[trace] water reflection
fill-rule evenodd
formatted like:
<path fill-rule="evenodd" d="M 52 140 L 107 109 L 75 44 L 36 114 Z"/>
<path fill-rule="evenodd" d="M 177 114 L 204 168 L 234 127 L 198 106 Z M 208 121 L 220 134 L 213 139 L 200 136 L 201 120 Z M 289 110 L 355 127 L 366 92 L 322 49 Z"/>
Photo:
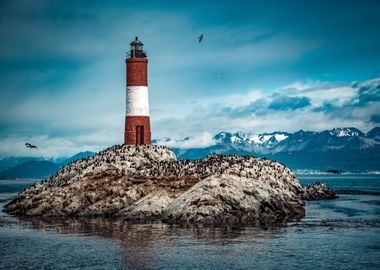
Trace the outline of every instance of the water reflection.
<path fill-rule="evenodd" d="M 339 206 L 344 205 L 349 201 L 350 197 L 344 197 L 337 201 L 316 202 L 307 204 L 308 215 L 304 220 L 273 227 L 232 227 L 218 228 L 184 227 L 159 223 L 137 224 L 122 220 L 114 220 L 97 218 L 91 219 L 82 218 L 74 219 L 19 219 L 6 215 L 0 216 L 0 227 L 18 228 L 23 227 L 37 231 L 52 231 L 61 234 L 88 236 L 110 240 L 119 246 L 121 252 L 119 256 L 120 262 L 128 269 L 147 269 L 182 268 L 185 264 L 188 270 L 193 268 L 202 269 L 206 267 L 222 269 L 237 268 L 250 268 L 253 264 L 259 268 L 276 268 L 276 259 L 285 262 L 290 268 L 301 264 L 303 269 L 312 269 L 310 260 L 318 265 L 318 259 L 308 256 L 308 247 L 313 246 L 314 255 L 321 259 L 329 255 L 329 262 L 334 262 L 338 259 L 353 256 L 357 249 L 350 246 L 357 245 L 362 251 L 361 263 L 365 263 L 369 259 L 363 255 L 368 253 L 367 245 L 371 247 L 371 262 L 376 264 L 376 254 L 379 250 L 377 243 L 380 222 L 377 215 L 372 211 L 379 208 L 377 204 L 369 204 L 360 202 L 374 201 L 379 198 L 363 196 L 355 198 L 356 203 L 351 205 L 355 216 L 340 211 Z M 325 248 L 333 243 L 341 248 L 339 254 L 330 253 L 326 254 Z M 100 261 L 108 261 L 106 256 Z M 100 250 L 109 248 L 103 246 Z M 89 255 L 83 254 L 84 259 Z M 363 210 L 356 212 L 356 208 Z"/>
<path fill-rule="evenodd" d="M 122 248 L 123 260 L 127 267 L 133 269 L 148 269 L 157 266 L 155 259 L 161 255 L 157 253 L 165 253 L 168 255 L 179 248 L 186 248 L 192 246 L 207 246 L 208 252 L 218 252 L 219 257 L 221 252 L 229 252 L 217 247 L 226 246 L 237 245 L 248 242 L 258 245 L 268 243 L 268 239 L 279 237 L 283 228 L 281 227 L 273 227 L 267 228 L 259 227 L 231 228 L 231 227 L 219 228 L 185 227 L 160 223 L 137 224 L 122 220 L 114 220 L 97 218 L 91 219 L 82 218 L 76 219 L 29 219 L 20 219 L 21 223 L 33 229 L 52 231 L 64 234 L 75 234 L 110 238 L 117 242 Z"/>
<path fill-rule="evenodd" d="M 0 212 L 0 268 L 17 269 L 47 268 L 52 269 L 232 269 L 323 269 L 327 267 L 334 269 L 380 269 L 380 219 L 379 196 L 367 195 L 341 195 L 339 199 L 331 201 L 310 202 L 306 203 L 306 217 L 299 221 L 285 224 L 276 227 L 210 228 L 173 226 L 161 223 L 135 224 L 121 220 L 97 219 L 19 219 Z M 0 182 L 0 210 L 20 189 L 19 185 L 13 190 L 11 183 Z"/>

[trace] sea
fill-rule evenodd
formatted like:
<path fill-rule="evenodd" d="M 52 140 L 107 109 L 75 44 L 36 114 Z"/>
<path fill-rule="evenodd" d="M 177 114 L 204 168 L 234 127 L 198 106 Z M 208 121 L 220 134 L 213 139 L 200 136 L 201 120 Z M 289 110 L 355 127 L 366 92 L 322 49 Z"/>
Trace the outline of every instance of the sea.
<path fill-rule="evenodd" d="M 380 269 L 380 175 L 361 174 L 319 175 L 296 175 L 302 184 L 324 182 L 340 193 L 338 199 L 332 200 L 306 202 L 306 215 L 302 220 L 285 224 L 267 227 L 237 227 L 211 228 L 174 226 L 160 223 L 134 224 L 119 220 L 91 219 L 60 220 L 22 219 L 10 216 L 1 211 L 0 216 L 0 269 L 343 269 Z M 38 180 L 0 180 L 0 208 L 25 188 Z"/>

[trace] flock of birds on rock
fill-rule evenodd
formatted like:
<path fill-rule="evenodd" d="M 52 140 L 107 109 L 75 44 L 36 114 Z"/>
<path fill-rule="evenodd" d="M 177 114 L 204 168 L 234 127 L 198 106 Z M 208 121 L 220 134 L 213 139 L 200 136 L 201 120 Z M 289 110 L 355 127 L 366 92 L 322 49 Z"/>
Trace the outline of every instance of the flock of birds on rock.
<path fill-rule="evenodd" d="M 137 172 L 143 176 L 196 176 L 202 178 L 204 178 L 210 175 L 234 174 L 247 177 L 254 178 L 260 177 L 265 174 L 267 170 L 267 166 L 273 168 L 282 173 L 287 169 L 285 167 L 273 161 L 260 159 L 248 156 L 228 155 L 210 155 L 200 160 L 166 160 L 159 162 L 153 166 L 147 166 L 144 164 L 137 168 Z"/>
<path fill-rule="evenodd" d="M 66 184 L 69 181 L 73 181 L 78 180 L 86 174 L 94 171 L 100 169 L 100 171 L 107 169 L 107 167 L 112 167 L 120 171 L 121 174 L 127 174 L 128 168 L 134 168 L 136 161 L 140 158 L 148 161 L 146 157 L 146 153 L 153 153 L 165 160 L 175 159 L 175 156 L 169 148 L 165 146 L 149 145 L 140 145 L 136 146 L 132 145 L 115 145 L 113 146 L 101 151 L 95 155 L 71 162 L 64 167 L 55 174 L 39 183 L 43 184 L 47 183 L 50 186 L 58 186 Z M 153 164 L 158 161 L 150 160 Z M 149 167 L 149 163 L 145 164 Z M 37 183 L 33 185 L 41 185 Z"/>
<path fill-rule="evenodd" d="M 94 175 L 97 171 L 101 174 L 110 169 L 117 171 L 118 176 L 122 177 L 139 178 L 151 177 L 155 178 L 186 177 L 194 177 L 203 179 L 211 175 L 217 175 L 227 174 L 234 175 L 256 179 L 261 178 L 265 181 L 269 181 L 274 178 L 283 178 L 284 175 L 292 175 L 290 182 L 294 177 L 285 166 L 274 161 L 247 156 L 229 155 L 210 155 L 200 160 L 177 160 L 173 152 L 167 146 L 147 145 L 136 146 L 128 145 L 115 145 L 98 153 L 94 156 L 75 161 L 62 168 L 59 172 L 38 184 L 34 185 L 44 185 L 50 187 L 57 187 L 65 185 L 69 182 L 80 180 L 87 175 Z"/>

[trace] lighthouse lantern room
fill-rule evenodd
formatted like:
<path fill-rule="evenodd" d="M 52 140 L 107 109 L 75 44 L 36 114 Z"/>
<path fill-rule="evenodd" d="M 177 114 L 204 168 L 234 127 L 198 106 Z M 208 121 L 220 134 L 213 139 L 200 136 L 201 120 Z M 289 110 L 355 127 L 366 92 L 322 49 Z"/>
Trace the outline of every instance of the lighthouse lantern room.
<path fill-rule="evenodd" d="M 148 62 L 146 54 L 143 50 L 143 44 L 136 36 L 135 40 L 130 43 L 130 51 L 126 61 L 126 114 L 125 121 L 124 144 L 132 145 L 151 144 L 151 139 L 150 121 L 149 112 L 148 83 L 147 76 L 147 66 Z"/>

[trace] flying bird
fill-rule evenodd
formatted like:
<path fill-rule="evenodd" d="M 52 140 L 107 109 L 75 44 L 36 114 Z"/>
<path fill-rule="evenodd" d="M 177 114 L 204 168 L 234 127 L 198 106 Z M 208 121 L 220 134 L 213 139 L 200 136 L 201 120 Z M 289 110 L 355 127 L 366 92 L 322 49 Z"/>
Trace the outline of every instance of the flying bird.
<path fill-rule="evenodd" d="M 37 149 L 37 146 L 33 145 L 29 143 L 25 143 L 25 146 L 28 148 L 33 149 Z"/>
<path fill-rule="evenodd" d="M 202 33 L 198 38 L 199 43 L 203 40 L 204 36 Z"/>

